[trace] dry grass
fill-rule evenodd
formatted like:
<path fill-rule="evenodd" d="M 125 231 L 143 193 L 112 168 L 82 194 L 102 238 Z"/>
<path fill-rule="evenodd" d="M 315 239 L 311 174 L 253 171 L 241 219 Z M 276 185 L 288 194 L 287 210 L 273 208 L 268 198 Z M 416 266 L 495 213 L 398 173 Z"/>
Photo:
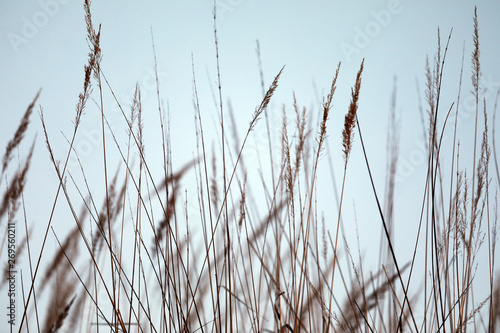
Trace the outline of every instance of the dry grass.
<path fill-rule="evenodd" d="M 16 322 L 11 328 L 23 332 L 83 331 L 142 332 L 388 332 L 483 331 L 495 332 L 500 318 L 500 286 L 494 269 L 498 212 L 495 182 L 490 178 L 489 110 L 480 93 L 479 29 L 476 9 L 473 19 L 472 83 L 476 109 L 472 172 L 462 168 L 458 141 L 452 141 L 451 172 L 443 167 L 443 135 L 454 104 L 441 101 L 443 73 L 450 35 L 443 53 L 438 32 L 438 48 L 432 67 L 428 60 L 425 69 L 426 80 L 428 172 L 422 188 L 421 214 L 412 258 L 398 262 L 394 240 L 395 183 L 399 132 L 395 118 L 396 94 L 394 90 L 388 138 L 387 189 L 384 210 L 376 188 L 360 126 L 364 120 L 358 114 L 364 59 L 357 73 L 342 132 L 343 177 L 336 224 L 317 207 L 318 183 L 322 181 L 318 168 L 325 150 L 328 125 L 340 73 L 340 62 L 318 115 L 300 106 L 294 94 L 292 127 L 284 104 L 279 149 L 269 141 L 271 180 L 259 169 L 260 187 L 244 158 L 245 147 L 264 114 L 270 141 L 267 111 L 285 68 L 279 70 L 252 114 L 244 137 L 225 131 L 224 115 L 230 114 L 233 130 L 237 125 L 231 109 L 222 102 L 217 30 L 214 26 L 219 88 L 220 138 L 208 153 L 207 142 L 217 141 L 205 135 L 193 61 L 194 110 L 196 118 L 197 156 L 176 171 L 171 156 L 170 124 L 165 124 L 157 81 L 158 108 L 162 138 L 163 174 L 158 181 L 149 165 L 144 142 L 143 110 L 140 87 L 136 87 L 129 113 L 121 106 L 101 67 L 100 29 L 92 21 L 90 0 L 83 4 L 89 48 L 88 62 L 84 67 L 84 84 L 76 106 L 74 130 L 68 141 L 68 150 L 62 161 L 56 157 L 41 107 L 40 116 L 49 155 L 59 182 L 50 215 L 43 225 L 29 226 L 23 196 L 35 144 L 30 147 L 24 161 L 16 167 L 12 162 L 16 150 L 21 152 L 33 109 L 40 93 L 33 97 L 2 159 L 0 221 L 6 227 L 0 252 L 6 277 L 13 273 L 9 258 L 25 262 L 30 271 L 21 275 Z M 380 253 L 381 268 L 372 273 L 363 267 L 359 242 L 357 259 L 342 231 L 342 209 L 346 179 L 356 128 L 379 213 L 383 242 Z M 88 100 L 94 95 L 101 114 L 103 182 L 99 193 L 92 189 L 86 170 L 73 147 Z M 122 113 L 128 135 L 126 144 L 120 144 L 106 118 L 108 107 L 101 96 L 112 94 Z M 14 252 L 7 250 L 9 228 L 22 208 L 24 213 L 24 236 Z M 477 299 L 483 287 L 475 282 L 481 264 L 477 257 L 484 247 L 488 252 L 488 296 Z M 64 199 L 73 217 L 66 231 L 53 229 L 54 212 Z M 71 154 L 78 158 L 82 182 L 66 170 Z M 122 162 L 111 178 L 108 169 L 111 148 L 119 154 Z M 43 245 L 32 252 L 33 227 L 37 229 Z M 50 254 L 45 246 L 48 239 L 55 239 L 60 249 Z M 187 196 L 194 196 L 199 210 L 192 216 Z M 195 179 L 195 187 L 185 192 L 182 183 L 187 178 Z M 312 136 L 315 116 L 318 120 L 317 137 Z M 0 288 L 6 292 L 10 284 L 3 281 Z M 450 192 L 449 201 L 443 200 L 445 190 Z M 476 158 L 476 141 L 480 139 L 479 152 Z M 424 257 L 423 265 L 415 258 Z M 132 160 L 138 156 L 138 167 Z M 456 103 L 458 113 L 459 91 Z"/>

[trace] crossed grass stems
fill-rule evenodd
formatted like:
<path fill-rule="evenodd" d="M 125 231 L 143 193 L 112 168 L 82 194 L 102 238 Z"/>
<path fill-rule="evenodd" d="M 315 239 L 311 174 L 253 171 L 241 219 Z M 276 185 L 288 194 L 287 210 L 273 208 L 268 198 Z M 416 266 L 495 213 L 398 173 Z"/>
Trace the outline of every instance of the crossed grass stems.
<path fill-rule="evenodd" d="M 193 60 L 193 83 L 198 157 L 176 172 L 172 167 L 170 130 L 164 123 L 157 76 L 158 108 L 162 138 L 163 174 L 161 182 L 155 181 L 144 152 L 141 92 L 137 85 L 129 115 L 119 102 L 101 67 L 100 28 L 94 29 L 89 0 L 84 5 L 89 53 L 82 92 L 78 100 L 73 133 L 67 138 L 69 149 L 62 161 L 56 159 L 50 142 L 42 107 L 39 112 L 49 155 L 59 181 L 50 216 L 45 227 L 41 248 L 36 252 L 29 246 L 33 228 L 28 222 L 23 193 L 34 148 L 34 140 L 24 163 L 20 163 L 11 179 L 7 181 L 7 173 L 15 152 L 21 146 L 40 91 L 28 107 L 13 138 L 8 144 L 3 158 L 0 184 L 4 187 L 0 213 L 1 222 L 17 223 L 15 217 L 23 208 L 25 237 L 17 244 L 16 258 L 28 260 L 29 272 L 21 272 L 22 313 L 14 330 L 53 332 L 62 328 L 70 331 L 207 332 L 251 331 L 260 332 L 327 332 L 331 331 L 434 332 L 495 331 L 500 314 L 500 288 L 494 277 L 494 258 L 497 228 L 497 201 L 490 198 L 491 178 L 489 174 L 490 153 L 486 101 L 481 102 L 478 21 L 475 9 L 473 21 L 472 83 L 476 106 L 472 180 L 462 168 L 456 124 L 448 124 L 449 115 L 458 114 L 463 70 L 463 60 L 457 99 L 443 114 L 440 99 L 444 65 L 451 34 L 442 53 L 439 29 L 437 52 L 432 63 L 426 63 L 427 141 L 428 165 L 417 235 L 412 259 L 403 265 L 397 259 L 394 246 L 393 211 L 398 145 L 394 90 L 390 120 L 385 204 L 383 208 L 373 180 L 357 113 L 364 59 L 357 74 L 342 134 L 343 176 L 333 236 L 315 203 L 318 164 L 324 151 L 331 152 L 326 144 L 327 126 L 341 65 L 337 67 L 329 93 L 323 100 L 316 135 L 308 111 L 293 98 L 294 132 L 292 145 L 288 133 L 287 111 L 284 105 L 281 135 L 281 156 L 279 162 L 269 135 L 268 106 L 284 68 L 280 70 L 266 92 L 262 72 L 263 101 L 257 106 L 242 142 L 237 133 L 227 135 L 220 77 L 216 16 L 214 10 L 214 30 L 217 65 L 220 121 L 220 152 L 207 153 Z M 384 240 L 380 248 L 381 270 L 366 277 L 360 254 L 358 265 L 343 234 L 344 252 L 340 248 L 339 237 L 343 228 L 342 209 L 348 164 L 356 127 L 379 212 Z M 96 84 L 97 103 L 101 116 L 105 194 L 103 204 L 98 208 L 83 166 L 73 148 L 82 116 Z M 266 199 L 265 209 L 254 200 L 255 183 L 248 181 L 243 151 L 252 132 L 262 116 L 266 120 L 272 178 L 269 186 L 261 169 L 262 196 Z M 103 94 L 106 89 L 113 95 L 127 124 L 128 143 L 120 146 L 106 119 Z M 489 296 L 477 302 L 474 297 L 477 253 L 482 245 L 488 248 Z M 56 203 L 64 196 L 76 223 L 62 241 L 52 227 Z M 189 220 L 187 200 L 183 202 L 180 180 L 193 172 L 196 182 L 200 221 Z M 445 130 L 451 127 L 453 134 L 451 170 L 441 169 L 441 144 Z M 124 170 L 118 168 L 113 177 L 108 171 L 107 150 L 113 145 L 121 156 Z M 47 267 L 41 267 L 46 242 L 52 236 L 60 246 Z M 84 183 L 80 186 L 66 168 L 71 154 L 77 158 Z M 417 248 L 424 241 L 424 267 L 416 266 Z M 449 204 L 443 201 L 446 189 L 444 177 L 449 177 Z M 68 190 L 68 175 L 79 197 L 71 196 Z M 332 288 L 340 283 L 346 295 L 341 298 Z M 139 155 L 139 169 L 131 167 L 133 154 Z M 481 138 L 479 124 L 482 112 L 484 123 Z M 79 213 L 75 207 L 80 201 L 84 203 Z M 6 247 L 6 231 L 2 243 L 2 253 Z M 127 237 L 133 240 L 133 245 L 126 244 Z M 4 278 L 0 288 L 7 289 Z M 51 296 L 45 290 L 52 285 Z M 3 274 L 10 274 L 7 264 Z M 424 271 L 423 277 L 413 275 Z M 342 258 L 348 268 L 342 268 Z"/>

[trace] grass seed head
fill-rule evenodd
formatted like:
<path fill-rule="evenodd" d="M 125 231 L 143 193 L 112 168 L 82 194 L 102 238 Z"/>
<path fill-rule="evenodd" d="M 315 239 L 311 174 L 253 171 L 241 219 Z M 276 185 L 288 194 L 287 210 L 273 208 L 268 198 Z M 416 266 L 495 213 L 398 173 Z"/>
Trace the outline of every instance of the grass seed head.
<path fill-rule="evenodd" d="M 352 89 L 352 96 L 348 111 L 345 117 L 344 126 L 342 133 L 342 144 L 343 148 L 344 158 L 347 163 L 352 146 L 354 135 L 354 129 L 356 121 L 356 114 L 358 106 L 359 94 L 361 85 L 361 81 L 362 73 L 364 66 L 364 58 L 358 71 L 355 84 L 354 89 Z"/>

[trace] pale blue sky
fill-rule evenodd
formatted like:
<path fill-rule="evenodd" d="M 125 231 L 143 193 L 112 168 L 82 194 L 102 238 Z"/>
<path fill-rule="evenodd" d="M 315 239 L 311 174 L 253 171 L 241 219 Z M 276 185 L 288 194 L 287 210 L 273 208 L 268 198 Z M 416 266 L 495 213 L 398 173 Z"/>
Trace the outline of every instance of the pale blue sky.
<path fill-rule="evenodd" d="M 500 87 L 500 69 L 498 62 L 500 39 L 500 2 L 494 1 L 351 1 L 220 0 L 217 24 L 224 104 L 231 100 L 241 133 L 245 132 L 254 109 L 262 97 L 256 52 L 256 39 L 260 42 L 263 71 L 267 87 L 282 66 L 286 66 L 271 104 L 272 132 L 279 142 L 282 103 L 291 111 L 294 91 L 299 104 L 311 109 L 312 117 L 317 118 L 319 97 L 327 92 L 338 62 L 342 61 L 337 92 L 328 126 L 329 139 L 338 185 L 341 179 L 342 164 L 340 138 L 342 124 L 359 64 L 365 58 L 359 115 L 379 192 L 384 194 L 386 123 L 393 86 L 393 77 L 397 76 L 397 112 L 401 125 L 400 170 L 398 174 L 396 216 L 401 242 L 413 244 L 426 171 L 425 163 L 419 162 L 422 133 L 416 84 L 418 79 L 421 98 L 424 94 L 424 70 L 426 55 L 432 60 L 436 47 L 436 31 L 439 26 L 443 44 L 453 29 L 444 72 L 442 110 L 447 109 L 456 99 L 463 47 L 465 51 L 462 100 L 469 101 L 474 3 L 478 7 L 481 62 L 485 85 L 489 87 L 485 97 L 491 113 L 496 90 Z M 199 0 L 175 1 L 93 1 L 92 10 L 94 24 L 102 24 L 102 69 L 121 102 L 128 108 L 136 81 L 141 86 L 148 130 L 146 152 L 153 159 L 159 142 L 158 115 L 153 72 L 154 66 L 150 28 L 154 34 L 160 81 L 161 99 L 170 108 L 174 169 L 191 160 L 196 149 L 193 112 L 191 54 L 195 62 L 198 89 L 207 135 L 214 134 L 218 117 L 212 96 L 216 78 L 212 2 Z M 0 1 L 0 147 L 5 147 L 27 106 L 41 87 L 42 92 L 38 102 L 43 108 L 56 154 L 62 159 L 68 147 L 60 132 L 70 133 L 78 96 L 82 88 L 84 66 L 88 52 L 82 2 L 76 0 Z M 355 202 L 362 240 L 369 244 L 374 238 L 378 243 L 380 226 L 356 134 L 347 182 L 345 214 L 351 216 Z M 38 132 L 35 158 L 29 177 L 28 188 L 40 195 L 26 199 L 37 207 L 29 218 L 45 224 L 56 188 L 56 179 L 44 145 L 40 121 L 34 113 L 28 139 Z M 86 172 L 98 174 L 101 167 L 100 147 L 92 139 L 100 126 L 97 108 L 90 102 L 75 146 L 88 167 Z M 464 116 L 458 133 L 463 142 L 471 141 L 473 127 L 469 108 L 464 102 L 462 109 Z M 124 123 L 107 91 L 105 99 L 109 119 L 118 132 L 124 134 Z M 322 158 L 320 169 L 325 180 L 318 190 L 332 193 L 327 158 Z M 250 160 L 255 149 L 263 149 L 263 156 L 267 159 L 267 143 L 261 146 L 253 142 L 248 144 Z M 336 206 L 325 202 L 325 215 L 336 216 Z M 256 137 L 266 134 L 263 120 L 256 129 Z M 401 246 L 401 255 L 406 260 L 412 248 Z M 464 157 L 472 147 L 464 143 Z M 471 161 L 464 159 L 461 165 L 471 167 Z"/>

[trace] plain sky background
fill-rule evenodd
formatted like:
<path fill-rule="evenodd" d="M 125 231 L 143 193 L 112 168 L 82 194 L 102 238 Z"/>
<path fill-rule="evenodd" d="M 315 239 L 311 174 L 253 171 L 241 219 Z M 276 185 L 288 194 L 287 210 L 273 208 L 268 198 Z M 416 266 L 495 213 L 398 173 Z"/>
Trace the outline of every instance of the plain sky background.
<path fill-rule="evenodd" d="M 336 211 L 328 162 L 331 157 L 338 188 L 342 177 L 341 130 L 356 73 L 363 57 L 365 61 L 358 114 L 379 193 L 383 196 L 386 164 L 385 153 L 388 114 L 396 76 L 396 112 L 400 126 L 400 151 L 395 214 L 398 252 L 403 260 L 409 260 L 414 241 L 425 180 L 426 166 L 424 162 L 420 102 L 425 111 L 424 86 L 426 55 L 432 60 L 437 47 L 437 28 L 440 28 L 443 47 L 453 27 L 444 70 L 442 111 L 447 110 L 457 97 L 463 50 L 464 54 L 463 80 L 458 135 L 463 144 L 462 167 L 472 168 L 471 142 L 473 134 L 470 82 L 474 4 L 478 6 L 479 32 L 483 81 L 491 128 L 492 114 L 496 91 L 500 86 L 499 48 L 500 42 L 500 1 L 371 1 L 219 0 L 217 22 L 223 99 L 226 111 L 230 102 L 235 113 L 237 126 L 242 136 L 262 95 L 256 47 L 259 40 L 264 80 L 267 88 L 282 66 L 286 65 L 268 112 L 276 149 L 279 153 L 282 104 L 291 112 L 294 92 L 299 105 L 307 107 L 313 122 L 317 120 L 321 98 L 328 92 L 338 61 L 342 63 L 328 127 L 330 153 L 322 155 L 318 191 L 326 194 L 319 199 L 318 208 L 335 221 Z M 95 1 L 91 7 L 94 25 L 101 23 L 102 70 L 127 111 L 136 82 L 141 86 L 146 130 L 146 153 L 152 165 L 162 163 L 151 34 L 153 30 L 160 82 L 160 95 L 163 105 L 169 109 L 174 170 L 179 168 L 196 155 L 192 79 L 192 57 L 194 61 L 198 91 L 206 135 L 213 135 L 208 147 L 217 146 L 218 115 L 213 96 L 217 78 L 214 41 L 213 2 L 197 0 L 175 1 Z M 38 90 L 42 88 L 36 111 L 42 106 L 56 156 L 62 160 L 67 150 L 67 144 L 62 134 L 70 135 L 88 51 L 82 0 L 0 1 L 0 147 L 4 147 L 11 138 L 26 108 Z M 57 187 L 57 180 L 46 151 L 41 124 L 37 114 L 33 114 L 29 132 L 20 155 L 24 156 L 36 132 L 36 150 L 27 185 L 28 218 L 38 232 L 43 232 Z M 355 205 L 361 241 L 366 253 L 379 239 L 380 225 L 357 134 L 348 172 L 344 219 L 351 222 Z M 95 176 L 97 190 L 102 166 L 100 147 L 95 138 L 101 126 L 98 110 L 90 100 L 75 146 L 89 174 Z M 262 118 L 247 149 L 247 167 L 257 168 L 256 150 L 262 150 L 263 165 L 268 161 L 265 122 Z M 106 114 L 114 129 L 123 135 L 125 127 L 121 115 L 106 88 L 105 100 Z M 63 233 L 73 223 L 60 199 L 61 218 L 55 222 L 55 228 Z M 346 225 L 351 243 L 355 241 L 353 222 Z M 451 144 L 450 126 L 445 134 L 445 143 Z M 196 200 L 192 199 L 193 215 L 197 213 Z M 70 170 L 77 174 L 78 170 L 73 160 Z M 112 173 L 117 162 L 109 164 Z M 196 189 L 189 189 L 194 197 Z"/>

